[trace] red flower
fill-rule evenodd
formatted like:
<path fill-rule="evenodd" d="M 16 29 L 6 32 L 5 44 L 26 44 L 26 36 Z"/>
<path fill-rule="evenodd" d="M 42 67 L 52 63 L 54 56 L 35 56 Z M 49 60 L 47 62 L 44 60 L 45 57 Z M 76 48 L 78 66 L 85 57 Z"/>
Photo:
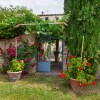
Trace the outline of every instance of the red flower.
<path fill-rule="evenodd" d="M 70 63 L 68 61 L 66 65 L 69 66 L 70 66 Z"/>
<path fill-rule="evenodd" d="M 59 78 L 66 77 L 66 74 L 62 73 L 60 75 L 59 73 Z"/>
<path fill-rule="evenodd" d="M 71 58 L 75 58 L 75 56 L 71 56 Z"/>
<path fill-rule="evenodd" d="M 87 85 L 87 83 L 85 82 L 82 84 L 85 88 Z"/>
<path fill-rule="evenodd" d="M 2 64 L 2 67 L 4 67 L 4 64 Z"/>
<path fill-rule="evenodd" d="M 91 58 L 88 58 L 88 62 L 90 59 Z"/>
<path fill-rule="evenodd" d="M 23 56 L 26 56 L 26 54 L 23 54 Z"/>
<path fill-rule="evenodd" d="M 41 58 L 43 54 L 41 52 L 39 55 L 39 58 Z"/>
<path fill-rule="evenodd" d="M 42 49 L 41 51 L 42 55 L 44 53 L 44 49 Z"/>
<path fill-rule="evenodd" d="M 21 74 L 26 74 L 28 73 L 23 70 Z"/>
<path fill-rule="evenodd" d="M 42 47 L 42 43 L 38 45 L 40 46 L 41 47 Z"/>
<path fill-rule="evenodd" d="M 89 66 L 90 68 L 91 64 L 90 61 L 89 63 L 88 61 L 87 66 Z"/>
<path fill-rule="evenodd" d="M 83 67 L 81 66 L 80 65 L 79 70 L 83 70 Z"/>
<path fill-rule="evenodd" d="M 36 63 L 35 61 L 32 65 L 32 67 L 35 67 Z"/>
<path fill-rule="evenodd" d="M 24 62 L 22 61 L 24 60 L 19 60 L 20 63 Z"/>
<path fill-rule="evenodd" d="M 94 80 L 92 83 L 92 86 L 96 86 L 96 82 Z"/>

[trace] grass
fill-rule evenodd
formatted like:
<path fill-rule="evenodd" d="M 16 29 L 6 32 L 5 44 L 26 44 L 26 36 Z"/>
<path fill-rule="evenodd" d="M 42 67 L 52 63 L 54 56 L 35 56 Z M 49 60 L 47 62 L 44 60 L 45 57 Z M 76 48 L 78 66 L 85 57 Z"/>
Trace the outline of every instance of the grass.
<path fill-rule="evenodd" d="M 0 100 L 100 100 L 100 84 L 98 80 L 97 82 L 97 86 L 95 87 L 91 87 L 87 88 L 84 90 L 79 92 L 75 92 L 70 88 L 68 80 L 64 79 L 60 79 L 56 76 L 43 76 L 35 75 L 31 76 L 27 75 L 22 76 L 22 77 L 19 81 L 15 82 L 10 82 L 10 81 L 7 76 L 8 75 L 0 75 Z"/>

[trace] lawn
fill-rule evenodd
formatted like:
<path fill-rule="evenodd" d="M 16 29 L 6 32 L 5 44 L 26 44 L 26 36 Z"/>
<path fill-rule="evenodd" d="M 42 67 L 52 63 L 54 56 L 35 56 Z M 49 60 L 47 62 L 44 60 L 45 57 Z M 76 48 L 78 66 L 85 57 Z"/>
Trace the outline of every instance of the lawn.
<path fill-rule="evenodd" d="M 19 81 L 15 82 L 11 82 L 8 78 L 7 75 L 0 75 L 0 100 L 100 100 L 100 83 L 99 79 L 97 82 L 97 86 L 95 87 L 90 87 L 85 89 L 85 90 L 78 92 L 73 92 L 69 85 L 68 80 L 66 79 L 61 79 L 56 76 L 46 76 L 34 75 L 30 75 L 32 76 L 26 75 L 22 76 L 22 77 Z"/>

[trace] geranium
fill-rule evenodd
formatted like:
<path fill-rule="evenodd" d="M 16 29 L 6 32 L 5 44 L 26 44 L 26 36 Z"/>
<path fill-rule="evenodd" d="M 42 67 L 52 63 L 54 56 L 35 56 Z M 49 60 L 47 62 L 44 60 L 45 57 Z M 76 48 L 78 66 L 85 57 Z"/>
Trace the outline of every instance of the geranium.
<path fill-rule="evenodd" d="M 88 61 L 87 66 L 89 66 L 90 68 L 91 64 L 90 61 L 89 63 Z"/>
<path fill-rule="evenodd" d="M 75 56 L 71 56 L 71 58 L 75 58 Z"/>
<path fill-rule="evenodd" d="M 85 82 L 81 85 L 85 87 L 87 86 L 87 82 Z"/>
<path fill-rule="evenodd" d="M 83 67 L 81 66 L 80 65 L 79 70 L 83 70 Z"/>
<path fill-rule="evenodd" d="M 90 64 L 92 63 L 88 62 L 89 61 L 85 58 L 81 59 L 81 57 L 77 57 L 70 59 L 70 60 L 67 64 L 67 69 L 65 73 L 67 76 L 67 78 L 79 80 L 82 85 L 84 86 L 91 85 L 92 82 L 92 85 L 95 85 L 95 81 L 94 83 L 95 77 L 95 73 L 94 75 L 92 67 L 87 67 L 92 65 Z M 60 76 L 61 78 L 61 75 Z"/>
<path fill-rule="evenodd" d="M 96 82 L 94 80 L 92 83 L 92 86 L 96 86 Z"/>
<path fill-rule="evenodd" d="M 60 75 L 59 73 L 59 78 L 66 77 L 66 74 L 65 73 L 61 73 Z"/>

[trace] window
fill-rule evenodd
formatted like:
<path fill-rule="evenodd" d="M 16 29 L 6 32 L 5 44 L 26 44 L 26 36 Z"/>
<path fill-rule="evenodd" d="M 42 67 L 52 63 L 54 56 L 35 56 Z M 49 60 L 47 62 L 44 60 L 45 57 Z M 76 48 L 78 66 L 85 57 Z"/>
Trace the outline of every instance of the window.
<path fill-rule="evenodd" d="M 59 19 L 59 17 L 56 17 L 56 21 L 60 20 Z"/>
<path fill-rule="evenodd" d="M 47 17 L 45 17 L 45 21 L 49 20 L 49 18 Z"/>

